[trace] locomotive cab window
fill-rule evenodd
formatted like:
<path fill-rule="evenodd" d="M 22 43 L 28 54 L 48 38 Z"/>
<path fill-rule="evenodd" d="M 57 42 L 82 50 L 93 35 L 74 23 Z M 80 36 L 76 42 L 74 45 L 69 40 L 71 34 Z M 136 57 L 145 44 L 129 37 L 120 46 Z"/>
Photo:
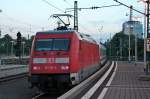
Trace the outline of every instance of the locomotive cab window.
<path fill-rule="evenodd" d="M 53 42 L 53 50 L 69 50 L 69 46 L 70 40 L 68 39 L 54 39 Z"/>
<path fill-rule="evenodd" d="M 60 50 L 64 51 L 68 51 L 69 50 L 70 40 L 71 39 L 68 39 L 64 38 L 66 39 L 60 38 L 54 38 L 50 39 L 40 39 L 36 40 L 35 45 L 35 50 L 38 51 L 53 51 L 51 50 L 56 51 L 62 51 Z"/>
<path fill-rule="evenodd" d="M 39 51 L 43 51 L 52 50 L 52 41 L 54 40 L 50 39 L 38 39 L 35 43 L 35 50 Z"/>

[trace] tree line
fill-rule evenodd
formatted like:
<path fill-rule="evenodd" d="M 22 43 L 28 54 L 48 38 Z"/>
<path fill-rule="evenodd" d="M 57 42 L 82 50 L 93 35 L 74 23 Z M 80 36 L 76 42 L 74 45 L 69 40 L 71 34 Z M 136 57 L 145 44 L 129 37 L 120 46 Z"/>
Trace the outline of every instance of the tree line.
<path fill-rule="evenodd" d="M 1 39 L 0 37 L 0 56 L 15 56 L 16 55 L 16 51 L 17 49 L 16 44 L 17 40 L 12 38 L 9 34 L 4 35 Z M 22 37 L 21 40 L 21 47 L 22 51 L 21 49 L 21 54 L 25 53 L 23 54 L 27 56 L 30 54 L 31 44 L 32 46 L 32 41 L 34 37 L 35 36 L 31 36 L 31 37 L 27 39 L 28 38 Z"/>
<path fill-rule="evenodd" d="M 115 34 L 112 39 L 107 41 L 106 43 L 107 47 L 107 56 L 109 56 L 109 58 L 124 60 L 128 60 L 129 46 L 129 35 L 124 34 L 121 30 L 121 32 Z M 137 38 L 137 52 L 138 60 L 143 60 L 144 56 L 144 39 L 142 38 Z M 135 35 L 130 35 L 130 47 L 131 47 L 130 51 L 131 55 L 131 59 L 134 60 L 135 58 Z"/>

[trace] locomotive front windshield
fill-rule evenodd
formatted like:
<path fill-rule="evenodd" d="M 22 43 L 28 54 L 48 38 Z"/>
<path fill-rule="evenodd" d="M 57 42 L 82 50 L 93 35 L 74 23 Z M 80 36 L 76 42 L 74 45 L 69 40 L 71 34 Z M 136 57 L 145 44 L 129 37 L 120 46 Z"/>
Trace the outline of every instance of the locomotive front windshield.
<path fill-rule="evenodd" d="M 35 45 L 35 50 L 38 51 L 60 51 L 58 50 L 62 51 L 60 50 L 64 51 L 68 51 L 69 49 L 70 40 L 68 39 L 57 38 L 54 38 L 50 39 L 40 39 L 36 40 Z"/>

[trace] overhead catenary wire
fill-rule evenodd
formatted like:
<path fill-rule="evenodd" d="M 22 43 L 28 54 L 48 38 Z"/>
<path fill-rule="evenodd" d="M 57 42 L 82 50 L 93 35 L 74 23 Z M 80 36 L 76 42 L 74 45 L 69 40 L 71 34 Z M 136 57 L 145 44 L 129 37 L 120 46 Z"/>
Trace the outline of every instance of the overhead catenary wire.
<path fill-rule="evenodd" d="M 83 10 L 93 9 L 91 10 L 95 9 L 104 8 L 110 7 L 121 6 L 121 4 L 117 4 L 119 5 L 107 5 L 105 6 L 106 5 L 102 6 L 98 7 L 100 6 L 95 6 L 83 8 L 76 8 L 81 11 L 81 10 L 85 9 Z M 66 14 L 67 12 L 71 12 L 74 11 L 74 8 L 66 8 L 66 12 L 65 10 Z"/>
<path fill-rule="evenodd" d="M 46 0 L 41 0 L 46 3 L 47 3 L 47 4 L 61 12 L 65 13 L 67 12 L 65 12 L 61 9 L 52 4 Z M 82 26 L 80 27 L 91 33 L 92 31 L 80 24 L 78 25 Z M 73 6 L 67 1 L 65 0 L 63 1 L 65 2 L 71 7 Z"/>
<path fill-rule="evenodd" d="M 87 7 L 82 8 L 84 7 L 80 8 L 78 8 L 79 11 L 83 10 L 87 10 L 92 9 L 92 10 L 102 8 L 113 7 L 117 6 L 121 6 L 121 4 L 117 4 L 119 5 L 112 5 L 100 6 L 101 7 L 97 6 Z M 69 12 L 73 11 L 74 8 L 66 8 L 66 11 L 64 12 Z"/>
<path fill-rule="evenodd" d="M 10 23 L 14 22 L 16 25 L 16 23 L 26 26 L 31 26 L 35 28 L 41 28 L 41 26 L 35 25 L 30 23 L 24 22 L 21 20 L 16 19 L 7 15 L 8 14 L 3 13 L 2 14 L 4 17 L 5 18 L 10 21 L 12 22 Z"/>
<path fill-rule="evenodd" d="M 73 7 L 73 5 L 71 4 L 66 0 L 63 1 L 71 7 Z"/>
<path fill-rule="evenodd" d="M 46 0 L 41 0 L 46 3 L 47 3 L 47 4 L 61 12 L 66 13 L 66 12 L 52 4 Z M 68 5 L 72 7 L 70 3 L 69 3 L 65 0 L 64 0 Z M 72 20 L 73 20 L 73 19 L 72 18 Z"/>
<path fill-rule="evenodd" d="M 60 12 L 66 14 L 66 12 L 52 4 L 46 0 L 41 0 L 52 7 L 56 9 Z M 50 16 L 48 19 L 50 19 L 52 17 Z M 67 4 L 69 4 L 68 2 Z M 71 20 L 73 20 L 72 18 Z"/>
<path fill-rule="evenodd" d="M 4 19 L 8 20 L 6 21 L 10 21 L 9 24 L 10 22 L 12 23 L 8 25 L 7 23 L 1 23 L 0 25 L 0 29 L 2 33 L 0 33 L 4 35 L 8 33 L 11 34 L 13 34 L 11 33 L 15 34 L 19 31 L 26 35 L 27 34 L 33 33 L 34 34 L 38 31 L 44 30 L 42 29 L 44 28 L 48 28 L 48 27 L 36 25 L 25 22 L 24 22 L 21 20 L 19 20 L 15 18 L 9 16 L 5 13 L 2 13 L 1 20 L 4 16 Z M 32 27 L 32 31 L 30 30 Z"/>
<path fill-rule="evenodd" d="M 2 24 L 0 25 L 1 27 L 1 29 L 8 29 L 12 31 L 13 30 L 22 30 L 27 31 L 31 28 L 27 27 L 17 26 L 13 26 Z M 31 29 L 35 29 L 37 28 L 33 28 Z"/>
<path fill-rule="evenodd" d="M 119 4 L 131 9 L 137 12 L 146 16 L 148 15 L 136 9 L 131 6 L 129 6 L 123 3 L 118 1 L 119 0 L 113 0 L 118 3 L 119 3 Z"/>
<path fill-rule="evenodd" d="M 29 28 L 22 27 L 16 26 L 4 25 L 0 25 L 1 26 L 1 30 L 3 35 L 10 34 L 14 34 L 15 36 L 18 31 L 19 31 L 24 34 L 26 35 L 30 33 L 34 33 L 37 31 L 35 30 L 31 30 L 33 31 L 29 30 Z M 14 35 L 13 37 L 15 37 Z"/>
<path fill-rule="evenodd" d="M 90 31 L 90 29 L 85 27 L 83 24 L 79 23 L 80 27 L 90 33 L 93 33 L 91 29 Z"/>
<path fill-rule="evenodd" d="M 8 33 L 15 33 L 16 31 L 20 31 L 24 32 L 28 33 L 26 32 L 31 33 L 35 33 L 35 31 L 30 31 L 30 29 L 28 28 L 34 28 L 38 29 L 36 28 L 43 29 L 43 27 L 41 26 L 35 25 L 25 22 L 19 20 L 9 16 L 7 14 L 3 13 L 1 14 L 5 16 L 4 18 L 10 21 L 11 21 L 12 25 L 14 22 L 16 24 L 17 22 L 19 26 L 13 26 L 15 25 L 11 26 L 2 24 L 4 25 L 0 25 L 1 27 L 0 28 L 4 34 Z M 64 13 L 65 12 L 61 9 L 50 3 L 46 0 L 41 0 L 43 1 L 52 7 L 58 10 L 59 10 L 59 11 Z M 22 26 L 23 27 L 20 26 L 21 24 Z M 29 27 L 27 27 L 28 25 Z M 5 33 L 4 32 L 5 30 Z"/>
<path fill-rule="evenodd" d="M 46 3 L 52 7 L 56 9 L 61 12 L 65 13 L 63 10 L 57 7 L 46 0 L 41 0 Z"/>
<path fill-rule="evenodd" d="M 41 0 L 50 6 L 54 8 L 63 13 L 64 13 L 64 11 L 56 6 L 52 4 L 46 0 Z M 81 27 L 79 27 L 91 33 L 93 31 L 91 30 L 90 30 L 83 25 L 80 24 Z M 63 1 L 65 2 L 71 7 L 73 6 L 66 0 Z M 90 6 L 90 8 L 91 8 L 91 7 Z M 29 25 L 30 25 L 30 24 L 29 23 Z"/>

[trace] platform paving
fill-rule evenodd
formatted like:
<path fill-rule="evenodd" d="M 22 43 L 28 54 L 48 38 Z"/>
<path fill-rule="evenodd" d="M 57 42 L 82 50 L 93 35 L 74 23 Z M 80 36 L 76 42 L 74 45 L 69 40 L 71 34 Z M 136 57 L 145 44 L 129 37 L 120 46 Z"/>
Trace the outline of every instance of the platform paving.
<path fill-rule="evenodd" d="M 103 98 L 104 99 L 150 99 L 150 81 L 146 81 L 139 79 L 141 75 L 143 75 L 145 74 L 143 70 L 144 66 L 144 64 L 142 63 L 137 63 L 137 65 L 134 64 L 134 62 L 128 63 L 130 62 L 118 62 L 118 64 L 117 68 L 116 73 L 110 85 L 109 86 L 105 86 L 105 90 L 106 88 L 108 89 L 105 94 Z"/>

